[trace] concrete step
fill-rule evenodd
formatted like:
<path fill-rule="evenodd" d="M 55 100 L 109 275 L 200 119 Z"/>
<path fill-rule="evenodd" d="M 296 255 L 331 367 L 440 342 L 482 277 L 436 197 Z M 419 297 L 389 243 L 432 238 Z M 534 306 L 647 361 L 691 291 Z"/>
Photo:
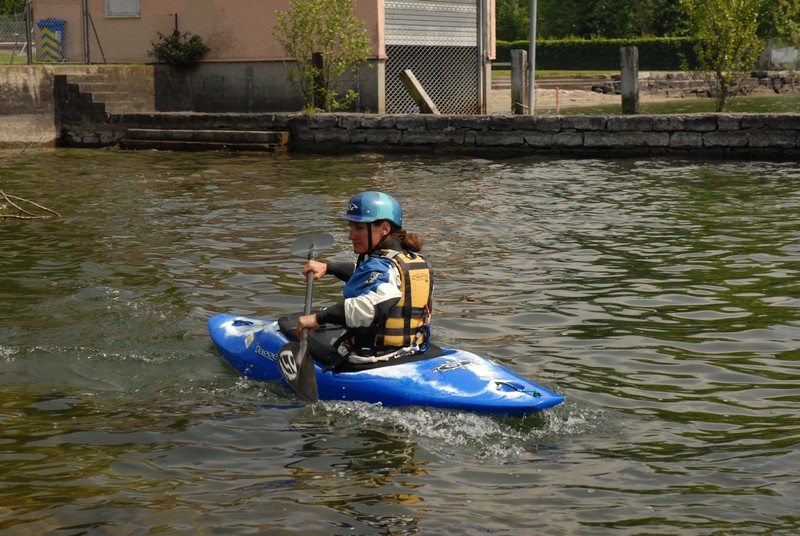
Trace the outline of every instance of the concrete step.
<path fill-rule="evenodd" d="M 233 151 L 285 152 L 288 148 L 289 140 L 289 133 L 285 131 L 264 131 L 250 130 L 156 129 L 134 128 L 128 130 L 125 137 L 120 141 L 120 147 L 124 149 L 151 149 L 185 151 L 225 150 Z"/>
<path fill-rule="evenodd" d="M 238 143 L 173 140 L 135 140 L 122 138 L 119 143 L 120 148 L 126 150 L 149 150 L 182 151 L 186 152 L 199 151 L 265 152 L 278 154 L 282 154 L 288 152 L 288 147 L 283 145 L 251 143 Z"/>
<path fill-rule="evenodd" d="M 144 77 L 127 79 L 123 81 L 109 78 L 106 72 L 87 73 L 78 72 L 67 75 L 69 83 L 79 86 L 80 93 L 91 96 L 93 102 L 105 104 L 108 113 L 130 113 L 150 111 L 155 109 L 153 93 L 152 79 Z"/>

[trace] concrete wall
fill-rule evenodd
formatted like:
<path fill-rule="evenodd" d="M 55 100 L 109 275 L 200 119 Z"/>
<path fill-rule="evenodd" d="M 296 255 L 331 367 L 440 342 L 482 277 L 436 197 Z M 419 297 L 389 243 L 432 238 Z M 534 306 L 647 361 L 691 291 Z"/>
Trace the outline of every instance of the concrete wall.
<path fill-rule="evenodd" d="M 42 67 L 0 66 L 0 147 L 51 146 L 55 144 L 56 130 L 54 119 L 53 81 L 52 70 Z"/>
<path fill-rule="evenodd" d="M 230 112 L 235 113 L 294 112 L 302 109 L 303 102 L 299 95 L 288 87 L 286 79 L 287 64 L 283 62 L 241 62 L 237 63 L 206 63 L 188 71 L 179 71 L 169 66 L 153 65 L 118 66 L 110 65 L 62 65 L 0 66 L 0 147 L 54 146 L 61 135 L 56 126 L 60 121 L 56 116 L 56 99 L 68 99 L 69 109 L 65 113 L 77 116 L 83 114 L 95 121 L 94 113 L 119 113 L 124 110 L 125 100 L 135 100 L 137 110 L 171 112 Z M 385 70 L 383 60 L 378 60 L 363 68 L 359 73 L 357 85 L 351 79 L 343 82 L 357 88 L 360 96 L 353 110 L 377 113 L 385 111 Z M 107 92 L 91 94 L 87 81 L 96 82 L 99 76 L 109 85 L 118 87 L 120 94 L 112 98 Z M 57 74 L 68 77 L 56 98 L 55 81 Z M 67 89 L 69 83 L 80 85 L 84 95 Z"/>
<path fill-rule="evenodd" d="M 293 65 L 289 62 L 247 62 L 243 63 L 204 63 L 189 71 L 179 71 L 167 66 L 155 66 L 155 111 L 238 112 L 292 112 L 301 110 L 304 105 L 303 99 L 290 87 L 286 77 L 288 69 Z M 377 59 L 360 69 L 357 78 L 347 77 L 342 79 L 339 93 L 344 94 L 347 88 L 355 88 L 360 97 L 352 110 L 377 113 L 385 111 L 385 62 Z"/>

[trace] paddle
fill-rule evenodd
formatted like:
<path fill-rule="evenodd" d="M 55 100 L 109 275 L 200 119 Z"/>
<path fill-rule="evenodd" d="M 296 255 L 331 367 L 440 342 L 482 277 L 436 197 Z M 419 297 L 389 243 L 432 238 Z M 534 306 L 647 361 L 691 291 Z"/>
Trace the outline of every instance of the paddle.
<path fill-rule="evenodd" d="M 279 352 L 279 368 L 282 376 L 294 391 L 308 401 L 314 403 L 318 401 L 318 394 L 315 369 L 313 359 L 308 359 L 308 329 L 302 331 L 300 343 L 293 341 L 284 345 Z M 334 238 L 330 233 L 321 233 L 301 236 L 294 241 L 290 250 L 293 255 L 304 257 L 308 260 L 315 260 L 319 253 L 329 248 L 333 244 Z M 312 301 L 313 273 L 307 275 L 304 315 L 310 314 Z"/>

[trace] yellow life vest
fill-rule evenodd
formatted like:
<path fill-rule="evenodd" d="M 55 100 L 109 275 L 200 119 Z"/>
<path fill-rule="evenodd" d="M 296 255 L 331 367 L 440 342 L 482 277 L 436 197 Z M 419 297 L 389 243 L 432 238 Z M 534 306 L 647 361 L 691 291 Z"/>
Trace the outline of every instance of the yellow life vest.
<path fill-rule="evenodd" d="M 375 347 L 406 347 L 416 343 L 419 347 L 423 347 L 428 337 L 427 323 L 431 312 L 433 285 L 432 272 L 428 263 L 424 258 L 416 254 L 384 249 L 380 254 L 394 263 L 399 272 L 402 295 L 397 304 L 390 309 L 384 326 L 379 330 L 375 340 Z"/>

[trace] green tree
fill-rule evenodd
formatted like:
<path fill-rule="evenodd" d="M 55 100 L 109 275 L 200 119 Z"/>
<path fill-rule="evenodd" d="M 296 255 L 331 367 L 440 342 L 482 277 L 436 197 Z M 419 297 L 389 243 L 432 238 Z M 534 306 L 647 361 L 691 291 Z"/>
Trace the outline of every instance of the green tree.
<path fill-rule="evenodd" d="M 694 29 L 694 36 L 700 40 L 695 49 L 699 65 L 695 72 L 706 82 L 718 112 L 726 111 L 737 95 L 742 81 L 750 75 L 764 46 L 764 41 L 759 36 L 759 15 L 766 0 L 684 0 Z"/>
<path fill-rule="evenodd" d="M 527 39 L 530 31 L 530 0 L 496 0 L 496 36 L 498 40 L 507 41 L 517 41 Z"/>
<path fill-rule="evenodd" d="M 23 13 L 26 1 L 26 0 L 0 0 L 0 15 L 8 14 L 12 14 Z"/>
<path fill-rule="evenodd" d="M 288 80 L 305 100 L 305 109 L 310 110 L 320 108 L 327 112 L 348 107 L 356 99 L 357 93 L 351 89 L 341 96 L 337 92 L 336 87 L 344 75 L 351 72 L 356 74 L 359 66 L 368 59 L 371 47 L 363 21 L 356 19 L 352 12 L 358 0 L 291 0 L 288 12 L 276 12 L 277 24 L 274 34 L 281 45 L 285 54 L 295 60 L 297 68 L 289 71 Z"/>
<path fill-rule="evenodd" d="M 770 38 L 775 37 L 781 37 L 786 38 L 795 43 L 800 43 L 800 0 L 770 0 L 764 2 L 762 12 L 760 18 L 760 26 L 759 33 L 764 37 Z"/>
<path fill-rule="evenodd" d="M 572 0 L 568 2 L 561 0 L 538 0 L 537 32 L 539 37 L 557 38 L 572 37 L 590 38 L 594 37 L 615 38 L 627 38 L 651 36 L 681 36 L 687 33 L 686 14 L 680 3 L 673 0 Z"/>

